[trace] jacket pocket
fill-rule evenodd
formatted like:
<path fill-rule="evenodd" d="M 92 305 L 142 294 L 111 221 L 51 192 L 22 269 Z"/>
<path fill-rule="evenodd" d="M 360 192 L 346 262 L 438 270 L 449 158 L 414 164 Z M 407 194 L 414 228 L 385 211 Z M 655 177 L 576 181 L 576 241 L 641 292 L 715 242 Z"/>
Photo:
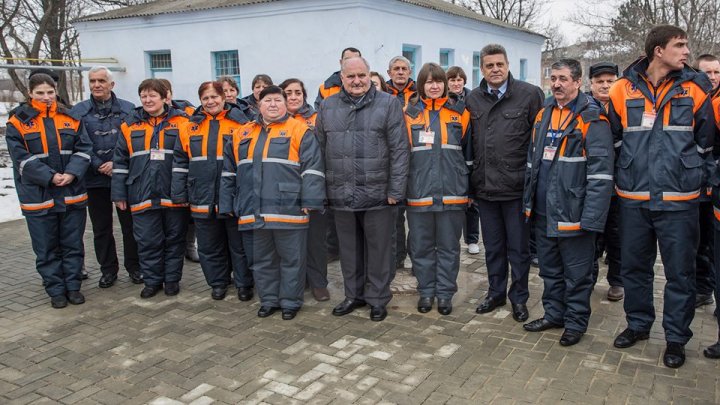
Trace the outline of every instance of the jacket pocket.
<path fill-rule="evenodd" d="M 528 130 L 529 124 L 527 118 L 527 111 L 523 109 L 514 109 L 510 110 L 504 111 L 502 113 L 503 118 L 508 121 L 502 125 L 506 128 L 511 128 L 516 131 L 520 131 L 524 132 Z"/>
<path fill-rule="evenodd" d="M 684 126 L 688 127 L 692 125 L 693 121 L 693 110 L 694 102 L 692 98 L 686 97 L 679 98 L 675 98 L 670 101 L 671 106 L 669 121 L 669 126 Z"/>
<path fill-rule="evenodd" d="M 202 156 L 202 150 L 203 138 L 198 136 L 194 136 L 196 137 L 190 137 L 189 141 L 189 145 L 190 157 L 198 157 Z"/>
<path fill-rule="evenodd" d="M 642 120 L 642 116 L 645 111 L 645 98 L 639 99 L 632 99 L 626 100 L 627 120 L 627 127 L 636 127 L 641 125 Z"/>
<path fill-rule="evenodd" d="M 45 153 L 44 150 L 40 133 L 29 133 L 24 136 L 24 139 L 28 152 L 35 155 L 37 154 L 41 154 Z"/>
<path fill-rule="evenodd" d="M 616 182 L 618 188 L 624 190 L 628 191 L 632 191 L 635 183 L 634 178 L 631 167 L 633 160 L 633 156 L 627 153 L 625 153 L 621 152 L 616 165 L 617 165 Z"/>
<path fill-rule="evenodd" d="M 695 152 L 691 152 L 687 154 L 681 155 L 680 159 L 683 167 L 682 182 L 681 186 L 683 191 L 694 191 L 700 188 L 703 183 L 703 159 Z"/>
<path fill-rule="evenodd" d="M 60 148 L 61 150 L 68 151 L 72 152 L 74 150 L 76 138 L 76 133 L 73 131 L 64 130 L 60 130 L 59 135 L 61 143 Z"/>
<path fill-rule="evenodd" d="M 269 143 L 267 156 L 271 158 L 288 159 L 290 146 L 290 137 L 277 137 L 270 139 Z"/>
<path fill-rule="evenodd" d="M 573 187 L 568 189 L 568 200 L 567 198 L 569 221 L 567 222 L 578 222 L 580 219 L 582 214 L 582 210 L 586 193 L 586 186 L 580 186 L 578 187 Z"/>
<path fill-rule="evenodd" d="M 293 183 L 287 182 L 285 183 L 278 183 L 278 188 L 280 196 L 280 203 L 281 207 L 288 208 L 296 208 L 300 207 L 300 199 L 301 183 Z"/>
<path fill-rule="evenodd" d="M 178 130 L 176 129 L 169 129 L 164 131 L 164 144 L 163 148 L 169 150 L 173 150 L 178 136 Z"/>
<path fill-rule="evenodd" d="M 447 124 L 447 135 L 448 133 L 447 140 L 448 144 L 455 145 L 461 145 L 462 139 L 462 125 L 459 123 L 452 122 Z"/>
<path fill-rule="evenodd" d="M 145 150 L 145 130 L 137 130 L 131 132 L 131 139 L 132 151 L 136 152 Z"/>
<path fill-rule="evenodd" d="M 238 157 L 238 160 L 248 159 L 249 150 L 249 147 L 251 142 L 251 138 L 246 138 L 239 141 L 237 153 Z"/>

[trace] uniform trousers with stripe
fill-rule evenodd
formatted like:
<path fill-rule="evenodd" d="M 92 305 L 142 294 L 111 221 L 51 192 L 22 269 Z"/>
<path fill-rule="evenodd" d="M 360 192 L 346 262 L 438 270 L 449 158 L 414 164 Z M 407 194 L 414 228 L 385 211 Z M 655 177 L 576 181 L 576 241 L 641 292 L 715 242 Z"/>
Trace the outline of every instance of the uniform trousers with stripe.
<path fill-rule="evenodd" d="M 328 211 L 322 212 L 314 210 L 310 212 L 310 221 L 307 233 L 307 252 L 306 275 L 306 282 L 312 288 L 326 288 L 328 284 L 327 275 L 327 260 L 328 246 L 326 243 L 326 235 Z"/>
<path fill-rule="evenodd" d="M 621 274 L 626 292 L 624 302 L 624 307 L 628 328 L 636 331 L 649 332 L 655 319 L 655 309 L 653 303 L 654 279 L 654 267 L 659 245 L 666 280 L 664 290 L 663 325 L 667 342 L 686 344 L 692 336 L 690 325 L 695 315 L 695 260 L 699 237 L 699 217 L 697 204 L 684 211 L 651 211 L 645 208 L 628 207 L 621 202 Z"/>
<path fill-rule="evenodd" d="M 544 286 L 542 301 L 546 320 L 559 325 L 564 325 L 565 329 L 583 333 L 586 332 L 591 312 L 590 299 L 593 287 L 593 281 L 592 277 L 595 251 L 595 242 L 596 234 L 592 232 L 584 232 L 580 235 L 567 237 L 548 237 L 547 230 L 547 217 L 543 215 L 535 215 L 534 223 L 539 265 L 539 274 L 543 280 Z"/>
<path fill-rule="evenodd" d="M 386 306 L 392 298 L 390 283 L 394 274 L 395 259 L 394 254 L 394 239 L 397 211 L 397 207 L 390 206 L 379 209 L 363 211 L 334 211 L 340 249 L 340 260 L 344 283 L 345 298 L 364 301 L 373 306 Z"/>
<path fill-rule="evenodd" d="M 503 201 L 491 201 L 479 199 L 477 201 L 480 214 L 480 226 L 483 238 L 489 283 L 488 296 L 497 299 L 503 299 L 507 296 L 513 304 L 525 304 L 529 298 L 528 281 L 530 264 L 529 245 L 529 226 L 522 212 L 522 199 Z M 510 286 L 508 291 L 508 273 L 510 269 Z"/>
<path fill-rule="evenodd" d="M 140 263 L 140 269 L 146 286 L 158 287 L 167 282 L 179 282 L 182 278 L 185 250 L 185 238 L 189 217 L 189 210 L 185 208 L 153 208 L 133 214 L 133 229 L 138 248 Z"/>
<path fill-rule="evenodd" d="M 88 212 L 92 224 L 93 236 L 96 257 L 101 269 L 102 274 L 118 274 L 119 266 L 115 239 L 113 233 L 113 206 L 109 187 L 100 187 L 87 189 L 88 199 Z M 139 271 L 138 247 L 133 235 L 132 215 L 129 210 L 122 210 L 115 208 L 120 225 L 123 241 L 124 266 L 128 273 Z"/>
<path fill-rule="evenodd" d="M 407 218 L 410 231 L 408 240 L 410 249 L 413 253 L 411 257 L 414 273 L 418 281 L 417 291 L 421 297 L 444 299 L 451 299 L 457 291 L 457 279 L 460 261 L 460 239 L 465 219 L 465 210 L 433 211 L 419 211 L 407 210 Z"/>
<path fill-rule="evenodd" d="M 32 247 L 36 257 L 36 269 L 43 279 L 47 294 L 51 297 L 63 295 L 68 291 L 79 291 L 81 286 L 81 273 L 84 260 L 84 249 L 83 238 L 86 222 L 86 209 L 73 209 L 62 212 L 51 212 L 41 216 L 26 216 L 26 221 L 31 239 Z"/>
<path fill-rule="evenodd" d="M 230 282 L 232 272 L 235 286 L 251 288 L 253 284 L 253 277 L 248 265 L 241 234 L 238 227 L 236 218 L 217 218 L 213 212 L 210 218 L 194 218 L 200 264 L 207 283 L 211 287 L 226 287 Z"/>
<path fill-rule="evenodd" d="M 257 293 L 262 306 L 296 310 L 302 307 L 304 294 L 307 229 L 257 229 L 246 231 L 241 231 L 244 247 L 253 276 Z"/>

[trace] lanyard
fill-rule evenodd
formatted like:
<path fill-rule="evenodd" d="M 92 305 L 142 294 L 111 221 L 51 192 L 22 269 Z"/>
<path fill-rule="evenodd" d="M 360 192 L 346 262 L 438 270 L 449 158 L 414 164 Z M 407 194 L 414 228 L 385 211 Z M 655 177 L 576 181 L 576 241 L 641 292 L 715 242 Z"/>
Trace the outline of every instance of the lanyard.
<path fill-rule="evenodd" d="M 573 108 L 569 108 L 570 112 L 561 123 L 562 116 L 563 110 L 561 107 L 558 119 L 558 126 L 556 130 L 551 130 L 551 146 L 554 146 L 555 140 L 557 134 L 562 132 L 569 122 L 574 115 Z"/>
<path fill-rule="evenodd" d="M 159 149 L 159 134 L 165 127 L 168 123 L 169 114 L 166 114 L 163 118 L 161 122 L 157 125 L 157 118 L 155 118 L 153 126 L 153 130 L 151 140 L 151 148 L 155 149 Z"/>

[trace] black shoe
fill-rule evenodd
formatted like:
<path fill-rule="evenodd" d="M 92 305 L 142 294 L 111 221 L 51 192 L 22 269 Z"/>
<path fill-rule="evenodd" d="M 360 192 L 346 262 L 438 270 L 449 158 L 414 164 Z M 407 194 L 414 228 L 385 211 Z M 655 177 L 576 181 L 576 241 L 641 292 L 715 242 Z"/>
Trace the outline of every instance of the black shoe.
<path fill-rule="evenodd" d="M 712 295 L 712 293 L 708 294 L 697 294 L 696 297 L 695 304 L 695 308 L 698 308 L 702 306 L 709 305 L 713 304 L 714 302 Z"/>
<path fill-rule="evenodd" d="M 514 320 L 518 322 L 522 322 L 527 321 L 528 317 L 529 319 L 529 314 L 527 306 L 524 304 L 512 304 L 512 315 Z"/>
<path fill-rule="evenodd" d="M 685 354 L 684 345 L 680 344 L 681 343 L 668 342 L 663 356 L 663 361 L 664 365 L 670 368 L 679 368 L 684 364 L 685 360 Z"/>
<path fill-rule="evenodd" d="M 332 314 L 336 316 L 341 316 L 346 315 L 354 311 L 354 309 L 362 307 L 366 305 L 365 301 L 350 299 L 346 299 L 339 304 L 333 309 Z"/>
<path fill-rule="evenodd" d="M 564 326 L 549 321 L 544 318 L 540 318 L 523 325 L 523 327 L 526 331 L 533 332 L 539 332 L 555 328 L 561 328 Z"/>
<path fill-rule="evenodd" d="M 252 287 L 239 287 L 237 290 L 238 299 L 241 301 L 248 301 L 252 300 L 253 296 L 253 291 Z"/>
<path fill-rule="evenodd" d="M 418 301 L 417 306 L 417 310 L 421 313 L 426 313 L 432 310 L 433 302 L 433 297 L 421 297 Z"/>
<path fill-rule="evenodd" d="M 442 315 L 449 315 L 452 311 L 452 300 L 450 299 L 438 299 L 437 308 L 438 312 Z"/>
<path fill-rule="evenodd" d="M 165 282 L 164 287 L 164 291 L 165 295 L 170 296 L 174 296 L 178 294 L 180 290 L 179 283 L 180 282 Z"/>
<path fill-rule="evenodd" d="M 149 285 L 145 285 L 139 296 L 144 299 L 150 298 L 154 296 L 162 289 L 162 285 L 153 286 Z"/>
<path fill-rule="evenodd" d="M 565 346 L 571 346 L 577 344 L 581 339 L 584 334 L 585 333 L 569 330 L 566 329 L 563 333 L 559 341 L 560 345 Z"/>
<path fill-rule="evenodd" d="M 219 287 L 213 287 L 212 289 L 211 296 L 213 300 L 222 300 L 226 297 L 227 291 L 227 286 L 221 286 Z"/>
<path fill-rule="evenodd" d="M 116 273 L 111 273 L 109 274 L 103 274 L 99 280 L 98 284 L 99 288 L 108 288 L 112 286 L 113 286 L 117 279 L 118 278 Z"/>
<path fill-rule="evenodd" d="M 647 340 L 649 337 L 649 332 L 644 332 L 636 331 L 629 328 L 626 328 L 622 333 L 615 338 L 614 343 L 615 348 L 628 348 L 636 344 L 640 340 Z"/>
<path fill-rule="evenodd" d="M 716 359 L 720 359 L 720 341 L 718 341 L 718 342 L 704 349 L 703 353 L 706 358 Z"/>
<path fill-rule="evenodd" d="M 55 296 L 51 297 L 51 306 L 54 308 L 58 309 L 66 307 L 68 305 L 68 301 L 66 296 L 64 295 L 57 295 L 59 296 Z"/>
<path fill-rule="evenodd" d="M 89 273 L 85 270 L 84 265 L 81 271 L 81 280 L 87 280 L 89 277 Z"/>
<path fill-rule="evenodd" d="M 143 282 L 143 278 L 140 272 L 138 271 L 130 271 L 128 272 L 130 280 L 134 284 L 142 284 Z"/>
<path fill-rule="evenodd" d="M 75 305 L 79 305 L 85 303 L 85 298 L 83 294 L 79 291 L 68 291 L 67 294 L 67 299 L 69 303 Z"/>
<path fill-rule="evenodd" d="M 477 308 L 475 312 L 479 314 L 488 313 L 493 311 L 498 307 L 506 305 L 506 298 L 493 298 L 487 295 L 482 302 Z"/>
<path fill-rule="evenodd" d="M 377 322 L 382 321 L 386 318 L 387 314 L 387 311 L 385 306 L 372 306 L 371 309 L 370 313 L 370 317 L 371 321 L 373 321 Z"/>
<path fill-rule="evenodd" d="M 261 306 L 257 312 L 257 316 L 261 318 L 265 318 L 270 316 L 280 309 L 279 307 L 278 307 Z"/>
<path fill-rule="evenodd" d="M 294 319 L 299 309 L 282 309 L 282 319 L 285 320 L 290 320 Z"/>

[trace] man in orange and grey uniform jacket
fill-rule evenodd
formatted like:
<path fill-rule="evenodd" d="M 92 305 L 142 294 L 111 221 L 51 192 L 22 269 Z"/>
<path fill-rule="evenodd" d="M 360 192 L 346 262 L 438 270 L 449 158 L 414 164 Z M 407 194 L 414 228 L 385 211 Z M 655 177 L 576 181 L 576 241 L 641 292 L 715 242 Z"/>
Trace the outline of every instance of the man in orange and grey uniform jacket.
<path fill-rule="evenodd" d="M 332 210 L 326 210 L 324 215 L 326 219 L 326 232 L 327 262 L 336 261 L 339 256 L 338 238 L 335 226 L 334 215 Z M 314 107 L 317 112 L 322 101 L 331 96 L 340 92 L 342 88 L 342 83 L 340 75 L 340 71 L 336 71 L 319 87 L 318 94 L 314 104 Z M 354 57 L 361 57 L 362 55 L 359 49 L 352 47 L 346 47 L 341 53 L 340 65 L 342 65 L 343 60 Z M 312 126 L 314 127 L 314 121 Z"/>
<path fill-rule="evenodd" d="M 699 245 L 696 260 L 696 294 L 695 307 L 713 304 L 713 299 L 712 295 L 715 288 L 715 269 L 713 249 L 714 217 L 711 199 L 711 187 L 707 186 L 707 191 L 701 194 L 699 207 L 700 225 L 700 234 Z M 712 102 L 716 102 L 720 96 L 720 62 L 717 57 L 704 53 L 695 59 L 696 69 L 707 74 L 713 89 L 710 93 Z M 714 148 L 713 154 L 716 159 L 720 153 L 720 148 Z M 718 142 L 717 135 L 714 142 Z M 718 111 L 714 108 L 716 115 Z"/>
<path fill-rule="evenodd" d="M 613 144 L 609 125 L 603 109 L 590 97 L 580 91 L 582 72 L 580 63 L 572 59 L 561 59 L 551 65 L 552 97 L 546 101 L 545 108 L 538 113 L 534 126 L 532 143 L 529 150 L 523 199 L 524 211 L 528 218 L 533 217 L 541 278 L 544 282 L 543 301 L 544 316 L 524 325 L 525 330 L 535 332 L 564 326 L 565 330 L 558 342 L 565 347 L 578 343 L 587 329 L 591 311 L 590 303 L 596 234 L 604 230 L 613 184 Z"/>
<path fill-rule="evenodd" d="M 712 187 L 713 223 L 713 253 L 714 257 L 720 257 L 720 165 L 716 165 L 716 171 L 710 182 L 714 186 Z M 714 85 L 716 86 L 711 93 L 712 101 L 712 108 L 716 126 L 714 151 L 716 155 L 720 154 L 720 82 L 720 66 L 717 65 L 719 59 L 715 58 L 712 67 L 712 72 L 705 71 Z M 705 357 L 716 359 L 720 359 L 720 337 L 717 342 L 704 350 Z M 716 302 L 720 302 L 720 266 L 715 265 L 714 268 L 715 298 Z M 720 336 L 720 305 L 716 305 L 714 314 L 718 321 L 719 335 Z"/>
<path fill-rule="evenodd" d="M 606 296 L 609 301 L 621 301 L 624 297 L 624 290 L 620 273 L 619 203 L 616 195 L 612 195 L 608 215 L 604 232 L 597 235 L 595 262 L 594 261 L 593 283 L 597 281 L 599 274 L 599 268 L 598 261 L 606 250 L 608 267 L 606 277 L 610 287 L 607 292 Z M 590 89 L 590 93 L 602 106 L 606 112 L 610 102 L 609 91 L 612 85 L 617 79 L 619 75 L 618 66 L 611 62 L 600 62 L 589 67 Z"/>
<path fill-rule="evenodd" d="M 410 98 L 416 91 L 416 86 L 411 77 L 412 73 L 410 60 L 402 56 L 395 56 L 389 62 L 387 72 L 389 76 L 387 83 L 390 94 L 395 96 L 401 103 L 403 107 L 407 106 Z M 405 220 L 405 207 L 399 204 L 395 234 L 395 268 L 398 269 L 404 268 L 404 261 L 407 255 Z"/>
<path fill-rule="evenodd" d="M 682 366 L 685 360 L 684 346 L 692 336 L 690 325 L 694 316 L 695 292 L 695 264 L 699 235 L 698 201 L 715 164 L 712 155 L 714 126 L 709 95 L 710 83 L 706 75 L 692 69 L 685 64 L 689 56 L 687 34 L 680 28 L 668 25 L 652 27 L 646 38 L 645 47 L 646 55 L 629 66 L 610 90 L 611 103 L 608 113 L 617 151 L 616 174 L 616 191 L 621 205 L 621 274 L 626 292 L 624 306 L 628 327 L 613 341 L 616 348 L 627 348 L 648 337 L 655 318 L 653 302 L 654 267 L 658 244 L 663 259 L 666 281 L 664 292 L 663 327 L 667 344 L 663 359 L 667 367 L 676 368 Z"/>

